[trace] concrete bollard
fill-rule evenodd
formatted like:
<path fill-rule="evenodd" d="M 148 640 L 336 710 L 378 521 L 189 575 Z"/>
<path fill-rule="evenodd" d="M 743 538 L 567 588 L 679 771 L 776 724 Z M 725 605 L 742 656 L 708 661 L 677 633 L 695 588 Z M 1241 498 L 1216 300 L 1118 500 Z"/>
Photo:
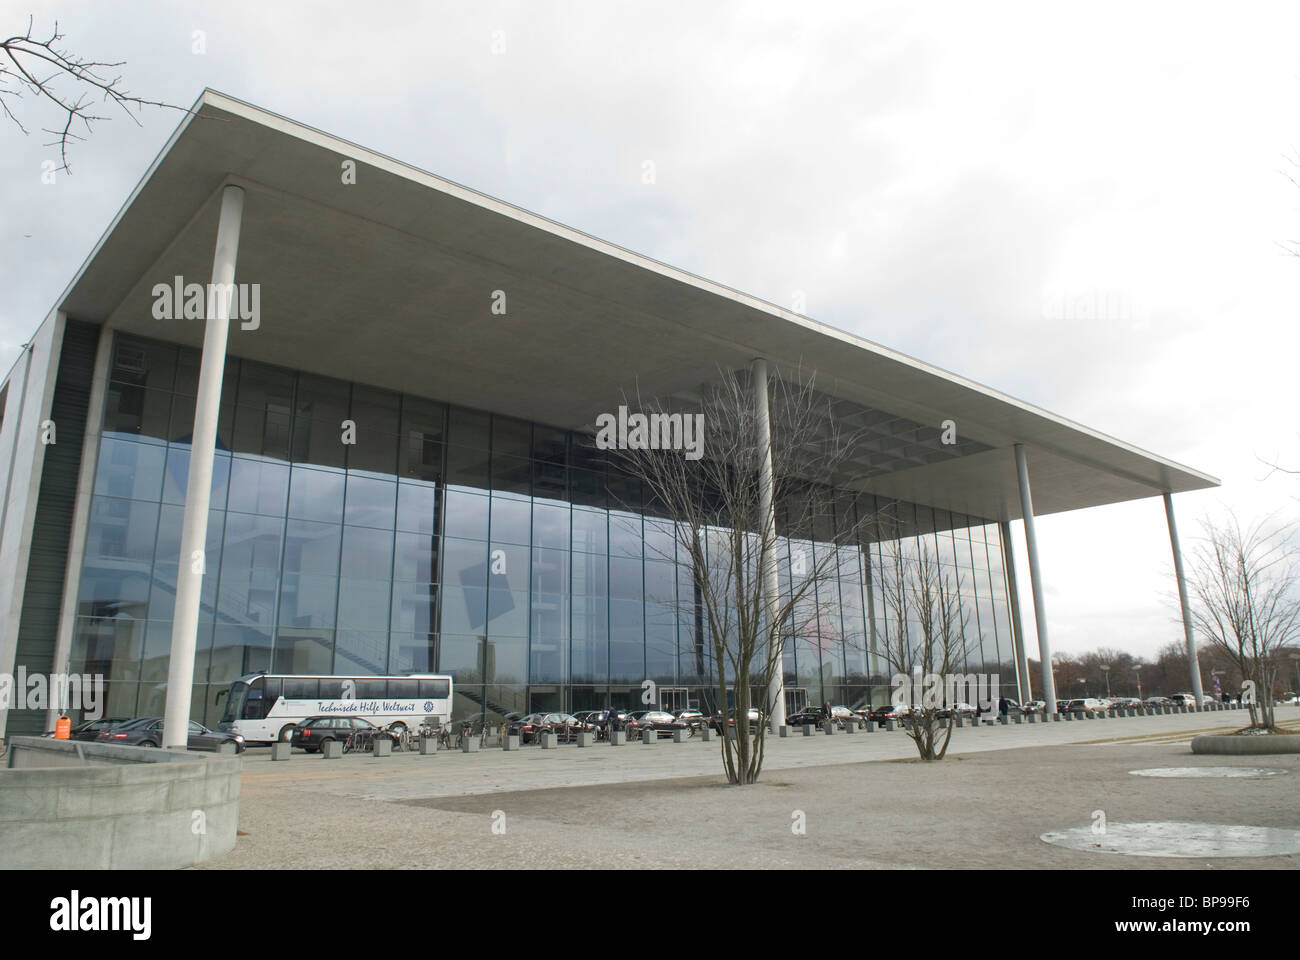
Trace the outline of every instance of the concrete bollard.
<path fill-rule="evenodd" d="M 1033 724 L 1037 722 L 1037 713 L 1031 713 L 1027 715 L 1027 721 L 1029 724 Z"/>
<path fill-rule="evenodd" d="M 580 731 L 577 736 L 577 747 L 591 747 L 595 742 L 595 734 L 591 731 Z"/>
<path fill-rule="evenodd" d="M 332 739 L 325 742 L 322 747 L 322 755 L 324 759 L 337 759 L 342 757 L 343 753 L 343 742 Z"/>
<path fill-rule="evenodd" d="M 998 724 L 1005 726 L 1009 722 L 1006 715 L 999 715 L 997 719 Z"/>
<path fill-rule="evenodd" d="M 509 734 L 502 739 L 502 749 L 506 751 L 517 751 L 521 749 L 522 743 L 519 735 Z"/>
<path fill-rule="evenodd" d="M 549 731 L 544 731 L 538 737 L 539 744 L 542 749 L 555 749 L 557 745 L 558 741 L 557 735 L 553 732 Z"/>
<path fill-rule="evenodd" d="M 292 744 L 288 742 L 276 742 L 272 744 L 271 760 L 275 761 L 288 760 L 291 758 Z"/>
<path fill-rule="evenodd" d="M 865 720 L 863 727 L 863 731 L 867 733 L 871 733 L 876 729 L 876 725 L 875 721 L 869 720 Z"/>
<path fill-rule="evenodd" d="M 226 741 L 218 744 L 215 752 L 224 755 L 237 755 L 239 749 L 234 741 Z"/>
<path fill-rule="evenodd" d="M 833 735 L 836 731 L 836 726 L 834 722 L 830 721 L 826 721 L 823 725 L 823 730 L 826 735 Z"/>
<path fill-rule="evenodd" d="M 854 734 L 857 730 L 857 724 L 854 722 L 847 722 L 845 726 L 845 732 L 849 734 Z"/>
<path fill-rule="evenodd" d="M 652 728 L 641 731 L 640 741 L 645 745 L 652 745 L 656 743 L 658 738 L 658 731 Z"/>
<path fill-rule="evenodd" d="M 702 742 L 711 742 L 714 735 L 714 731 L 712 727 L 708 726 L 703 726 L 700 731 Z"/>
<path fill-rule="evenodd" d="M 958 715 L 955 719 L 955 728 L 964 728 L 964 718 Z"/>
<path fill-rule="evenodd" d="M 779 738 L 788 738 L 789 732 L 789 726 L 784 724 L 779 726 L 778 730 L 778 734 Z"/>
<path fill-rule="evenodd" d="M 372 753 L 374 757 L 384 757 L 391 756 L 393 743 L 392 740 L 386 737 L 376 737 L 373 743 Z"/>
<path fill-rule="evenodd" d="M 428 736 L 424 736 L 419 738 L 419 753 L 422 755 L 431 755 L 437 752 L 437 741 L 436 737 Z"/>
<path fill-rule="evenodd" d="M 478 752 L 480 748 L 480 744 L 479 739 L 469 736 L 464 736 L 460 742 L 460 748 L 463 753 Z"/>
<path fill-rule="evenodd" d="M 885 721 L 886 725 L 886 730 L 892 732 L 895 728 L 896 721 L 892 719 L 888 719 Z"/>
<path fill-rule="evenodd" d="M 1095 712 L 1091 710 L 1087 710 L 1083 712 L 1083 717 L 1090 720 L 1096 718 Z"/>
<path fill-rule="evenodd" d="M 728 740 L 735 741 L 737 740 L 737 731 L 733 725 L 728 725 L 726 732 L 726 737 Z"/>
<path fill-rule="evenodd" d="M 672 740 L 675 743 L 686 743 L 688 731 L 683 729 L 674 729 Z"/>
<path fill-rule="evenodd" d="M 1024 720 L 1024 714 L 1016 714 L 1014 720 L 1015 724 L 1023 724 Z"/>
<path fill-rule="evenodd" d="M 1069 722 L 1074 720 L 1074 714 L 1070 712 L 1065 713 L 1065 721 Z"/>
<path fill-rule="evenodd" d="M 804 724 L 802 730 L 803 728 L 803 735 L 806 737 L 810 737 L 814 735 L 815 731 L 814 725 L 810 724 Z"/>

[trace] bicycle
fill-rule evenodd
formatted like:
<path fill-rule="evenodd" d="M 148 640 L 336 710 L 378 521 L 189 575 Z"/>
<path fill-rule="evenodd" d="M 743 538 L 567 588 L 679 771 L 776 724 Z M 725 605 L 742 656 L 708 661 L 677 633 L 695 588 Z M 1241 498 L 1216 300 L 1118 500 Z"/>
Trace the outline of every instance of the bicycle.
<path fill-rule="evenodd" d="M 464 745 L 472 736 L 473 726 L 471 722 L 467 721 L 462 723 L 457 735 L 456 749 L 465 749 Z"/>

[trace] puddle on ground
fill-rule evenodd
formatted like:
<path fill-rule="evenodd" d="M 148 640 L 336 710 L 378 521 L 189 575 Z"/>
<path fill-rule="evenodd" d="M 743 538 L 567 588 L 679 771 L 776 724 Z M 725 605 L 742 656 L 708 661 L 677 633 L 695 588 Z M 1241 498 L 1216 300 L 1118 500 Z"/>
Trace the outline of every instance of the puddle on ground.
<path fill-rule="evenodd" d="M 1133 822 L 1109 822 L 1105 824 L 1104 833 L 1095 833 L 1093 824 L 1044 833 L 1039 837 L 1045 842 L 1075 850 L 1136 856 L 1182 858 L 1265 857 L 1300 853 L 1300 831 L 1265 827 L 1173 821 Z"/>
<path fill-rule="evenodd" d="M 1165 778 L 1259 778 L 1287 774 L 1286 769 L 1253 767 L 1222 767 L 1206 766 L 1197 767 L 1152 768 L 1128 771 L 1131 775 Z"/>

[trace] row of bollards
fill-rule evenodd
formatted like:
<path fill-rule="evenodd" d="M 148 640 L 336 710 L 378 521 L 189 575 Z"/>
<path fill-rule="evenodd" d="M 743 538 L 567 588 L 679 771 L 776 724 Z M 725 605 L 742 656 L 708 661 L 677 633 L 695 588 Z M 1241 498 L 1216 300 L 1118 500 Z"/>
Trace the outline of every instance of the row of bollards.
<path fill-rule="evenodd" d="M 1104 710 L 1078 710 L 1050 715 L 1053 722 L 1116 718 L 1130 718 L 1242 709 L 1240 704 L 1214 701 L 1204 705 L 1164 704 L 1108 708 Z M 907 721 L 890 719 L 882 722 L 861 719 L 844 724 L 842 730 L 836 722 L 825 722 L 820 725 L 802 724 L 803 737 L 812 737 L 820 730 L 825 734 L 891 731 L 907 725 Z M 971 726 L 988 726 L 1048 722 L 1048 714 L 1021 713 L 1013 716 L 969 718 Z M 323 759 L 337 759 L 343 756 L 343 743 L 337 740 L 327 740 L 321 746 Z M 289 760 L 293 746 L 287 742 L 277 742 L 272 745 L 271 760 L 276 761 Z M 372 756 L 385 757 L 392 754 L 393 741 L 378 737 L 373 743 Z M 431 755 L 440 750 L 435 737 L 420 737 L 417 751 L 422 755 Z M 501 738 L 501 750 L 518 751 L 523 747 L 520 735 L 507 735 Z M 599 743 L 594 732 L 580 731 L 574 741 L 581 749 Z M 558 736 L 552 732 L 538 734 L 538 745 L 545 750 L 558 747 Z M 479 752 L 479 738 L 463 737 L 458 748 L 464 753 Z M 627 731 L 614 731 L 606 742 L 614 746 L 625 745 L 629 742 Z M 641 744 L 652 745 L 659 741 L 659 730 L 644 730 L 639 737 Z M 674 729 L 671 742 L 682 743 L 691 739 L 685 729 Z M 697 732 L 703 742 L 710 742 L 716 734 L 710 726 L 704 726 Z M 789 738 L 789 726 L 781 726 L 778 731 L 779 738 Z M 969 719 L 958 716 L 953 725 L 964 728 Z M 727 729 L 728 739 L 735 739 L 735 730 Z"/>

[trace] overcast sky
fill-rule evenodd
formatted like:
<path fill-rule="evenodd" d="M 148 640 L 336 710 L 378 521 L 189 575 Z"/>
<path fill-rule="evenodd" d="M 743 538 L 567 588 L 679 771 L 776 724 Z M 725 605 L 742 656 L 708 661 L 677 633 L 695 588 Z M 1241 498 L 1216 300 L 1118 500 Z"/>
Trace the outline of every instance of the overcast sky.
<path fill-rule="evenodd" d="M 761 2 L 279 3 L 60 2 L 0 13 L 0 32 L 48 31 L 57 15 L 66 46 L 83 57 L 127 61 L 120 71 L 132 93 L 188 107 L 206 85 L 666 262 L 786 306 L 802 290 L 808 314 L 1220 478 L 1221 489 L 1174 498 L 1187 550 L 1202 519 L 1233 508 L 1243 519 L 1296 514 L 1300 478 L 1270 476 L 1260 457 L 1300 466 L 1295 373 L 1300 265 L 1281 245 L 1300 238 L 1300 191 L 1285 180 L 1286 156 L 1300 146 L 1300 4 L 1115 4 L 967 3 Z M 30 135 L 1 120 L 0 371 L 8 369 L 178 122 L 174 110 L 103 122 L 71 155 L 72 175 L 41 185 L 42 161 L 58 156 L 39 129 L 55 119 L 27 100 L 15 106 Z M 1180 634 L 1163 506 L 1158 498 L 1039 520 L 1052 648 L 1074 653 L 1109 644 L 1148 656 Z M 1022 527 L 1016 523 L 1023 621 L 1035 650 Z M 655 184 L 642 183 L 646 161 L 654 164 Z"/>

